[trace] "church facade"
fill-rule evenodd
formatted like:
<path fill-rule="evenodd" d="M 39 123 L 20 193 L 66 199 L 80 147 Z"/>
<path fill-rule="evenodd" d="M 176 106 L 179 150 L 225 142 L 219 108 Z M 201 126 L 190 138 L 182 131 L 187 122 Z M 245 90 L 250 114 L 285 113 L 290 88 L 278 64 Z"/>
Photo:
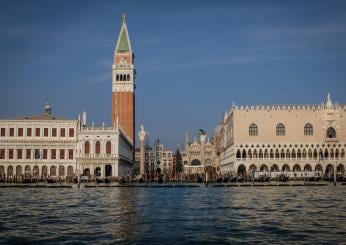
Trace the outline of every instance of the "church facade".
<path fill-rule="evenodd" d="M 103 125 L 100 127 L 88 126 L 86 120 L 86 113 L 83 113 L 83 118 L 73 119 L 68 119 L 56 116 L 52 112 L 51 106 L 47 103 L 43 114 L 38 116 L 30 116 L 21 118 L 0 120 L 0 179 L 10 181 L 15 179 L 56 177 L 56 178 L 72 180 L 74 176 L 82 175 L 89 177 L 120 177 L 130 175 L 133 165 L 135 114 L 135 69 L 133 61 L 134 56 L 129 38 L 125 16 L 124 15 L 119 37 L 115 47 L 114 56 L 114 63 L 112 69 L 113 76 L 112 81 L 112 125 L 107 127 Z"/>
<path fill-rule="evenodd" d="M 223 175 L 233 173 L 239 176 L 247 177 L 257 175 L 267 175 L 273 178 L 283 174 L 290 178 L 320 177 L 333 175 L 335 169 L 338 176 L 344 176 L 346 164 L 345 152 L 346 148 L 346 105 L 341 105 L 332 102 L 330 95 L 328 94 L 327 101 L 317 105 L 300 105 L 240 106 L 233 104 L 230 112 L 225 114 L 223 122 L 219 125 L 217 134 L 220 138 L 220 170 Z"/>

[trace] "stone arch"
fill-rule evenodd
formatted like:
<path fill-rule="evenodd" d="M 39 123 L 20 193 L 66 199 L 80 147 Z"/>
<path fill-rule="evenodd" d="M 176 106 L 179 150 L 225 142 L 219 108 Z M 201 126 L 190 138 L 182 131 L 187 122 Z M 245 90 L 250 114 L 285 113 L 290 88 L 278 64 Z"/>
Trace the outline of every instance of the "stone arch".
<path fill-rule="evenodd" d="M 255 164 L 251 164 L 249 167 L 249 172 L 253 171 L 257 171 L 257 168 Z"/>
<path fill-rule="evenodd" d="M 248 151 L 247 157 L 248 156 L 249 159 L 252 159 L 252 152 L 250 148 Z"/>
<path fill-rule="evenodd" d="M 265 172 L 269 172 L 269 169 L 267 165 L 266 164 L 262 164 L 260 167 L 260 171 Z"/>
<path fill-rule="evenodd" d="M 326 167 L 325 173 L 328 175 L 329 175 L 333 174 L 334 168 L 332 164 L 328 164 Z"/>
<path fill-rule="evenodd" d="M 85 168 L 84 170 L 83 168 L 83 174 L 81 175 L 86 176 L 90 176 L 90 172 L 91 173 L 89 168 Z"/>
<path fill-rule="evenodd" d="M 285 153 L 284 149 L 281 149 L 281 157 L 280 155 L 281 159 L 285 159 Z"/>
<path fill-rule="evenodd" d="M 127 74 L 127 81 L 130 81 L 130 76 L 131 75 Z"/>
<path fill-rule="evenodd" d="M 36 164 L 33 168 L 34 174 L 35 176 L 39 176 L 39 168 Z"/>
<path fill-rule="evenodd" d="M 290 170 L 290 168 L 288 164 L 284 164 L 282 168 L 282 171 L 289 172 Z"/>
<path fill-rule="evenodd" d="M 63 177 L 65 174 L 65 167 L 61 165 L 60 167 L 59 165 L 59 177 Z"/>
<path fill-rule="evenodd" d="M 293 168 L 293 172 L 300 172 L 301 170 L 301 168 L 299 164 L 295 164 Z"/>
<path fill-rule="evenodd" d="M 13 176 L 13 165 L 12 167 L 11 165 L 7 167 L 7 176 Z"/>
<path fill-rule="evenodd" d="M 109 141 L 107 141 L 106 146 L 106 154 L 111 154 L 112 148 L 112 143 Z"/>
<path fill-rule="evenodd" d="M 241 154 L 239 148 L 236 153 L 236 158 L 239 159 L 241 158 Z"/>
<path fill-rule="evenodd" d="M 191 166 L 200 166 L 201 164 L 200 160 L 196 159 L 193 159 L 191 162 Z"/>
<path fill-rule="evenodd" d="M 28 165 L 26 165 L 25 168 L 25 172 L 23 173 L 27 174 L 26 173 L 31 171 L 31 167 Z"/>
<path fill-rule="evenodd" d="M 293 148 L 291 155 L 293 160 L 294 159 L 296 158 L 296 153 L 294 149 Z"/>
<path fill-rule="evenodd" d="M 238 171 L 237 171 L 239 175 L 244 176 L 246 176 L 246 167 L 242 164 L 241 163 L 238 167 Z"/>
<path fill-rule="evenodd" d="M 48 170 L 47 166 L 42 166 L 42 170 L 41 173 L 42 177 L 47 177 L 48 175 Z"/>
<path fill-rule="evenodd" d="M 71 177 L 71 176 L 75 175 L 73 173 L 73 167 L 72 166 L 68 166 L 67 169 L 67 176 Z"/>
<path fill-rule="evenodd" d="M 305 159 L 307 158 L 307 153 L 305 148 L 304 147 L 302 154 L 302 158 Z"/>
<path fill-rule="evenodd" d="M 22 166 L 21 165 L 17 165 L 16 168 L 16 176 L 21 176 L 23 174 L 22 171 Z"/>
<path fill-rule="evenodd" d="M 311 159 L 312 159 L 313 153 L 312 155 L 312 150 L 310 148 L 308 151 L 308 158 Z"/>
<path fill-rule="evenodd" d="M 268 150 L 266 148 L 264 151 L 264 158 L 267 159 L 268 159 Z"/>
<path fill-rule="evenodd" d="M 254 158 L 258 158 L 257 150 L 255 149 L 254 148 L 253 157 Z"/>
<path fill-rule="evenodd" d="M 317 164 L 315 167 L 315 171 L 322 172 L 323 170 L 323 168 L 321 164 Z"/>
<path fill-rule="evenodd" d="M 304 167 L 304 171 L 312 171 L 312 168 L 310 164 L 306 164 Z"/>
<path fill-rule="evenodd" d="M 259 151 L 259 158 L 263 159 L 263 152 L 261 148 Z"/>
<path fill-rule="evenodd" d="M 286 158 L 289 159 L 291 158 L 291 155 L 289 149 L 287 149 L 286 154 Z"/>
<path fill-rule="evenodd" d="M 2 165 L 0 165 L 0 177 L 5 174 L 5 167 Z"/>
<path fill-rule="evenodd" d="M 275 154 L 275 158 L 278 159 L 280 158 L 280 153 L 278 149 L 276 149 Z"/>
<path fill-rule="evenodd" d="M 338 164 L 337 169 L 337 173 L 342 174 L 344 174 L 345 170 L 345 168 L 343 164 Z"/>
<path fill-rule="evenodd" d="M 245 159 L 246 159 L 247 155 L 246 157 L 246 151 L 247 150 L 243 149 L 242 154 L 242 158 Z"/>
<path fill-rule="evenodd" d="M 333 127 L 329 127 L 326 132 L 326 137 L 329 138 L 336 138 L 336 132 L 334 128 Z"/>
<path fill-rule="evenodd" d="M 271 166 L 271 172 L 279 172 L 279 168 L 278 165 L 274 164 Z"/>
<path fill-rule="evenodd" d="M 270 159 L 274 159 L 274 150 L 272 149 L 270 149 Z"/>
<path fill-rule="evenodd" d="M 343 148 L 341 151 L 341 155 L 340 155 L 342 159 L 345 158 L 345 150 Z"/>
<path fill-rule="evenodd" d="M 329 153 L 327 149 L 325 149 L 324 152 L 324 158 L 327 159 L 329 158 Z"/>
<path fill-rule="evenodd" d="M 56 176 L 57 172 L 56 174 L 56 165 L 55 167 L 54 165 L 50 167 L 50 176 Z"/>
<path fill-rule="evenodd" d="M 338 159 L 339 159 L 340 153 L 338 147 L 335 151 L 335 158 Z"/>
<path fill-rule="evenodd" d="M 302 156 L 301 151 L 299 148 L 297 151 L 297 159 L 301 159 Z"/>
<path fill-rule="evenodd" d="M 313 154 L 313 158 L 316 159 L 318 158 L 318 154 L 317 149 L 314 149 Z"/>

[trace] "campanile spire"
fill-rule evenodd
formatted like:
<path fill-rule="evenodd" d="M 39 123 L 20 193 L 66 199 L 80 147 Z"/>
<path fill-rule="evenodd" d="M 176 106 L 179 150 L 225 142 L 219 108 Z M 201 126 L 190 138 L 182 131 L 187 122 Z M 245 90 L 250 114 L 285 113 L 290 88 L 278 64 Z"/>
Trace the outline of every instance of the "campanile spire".
<path fill-rule="evenodd" d="M 135 142 L 135 103 L 135 77 L 136 73 L 134 63 L 134 53 L 133 53 L 126 22 L 127 20 L 125 13 L 122 18 L 122 24 L 114 52 L 114 60 L 112 68 L 112 122 L 114 123 L 118 116 L 120 126 L 124 129 L 125 133 L 132 139 L 133 143 Z"/>

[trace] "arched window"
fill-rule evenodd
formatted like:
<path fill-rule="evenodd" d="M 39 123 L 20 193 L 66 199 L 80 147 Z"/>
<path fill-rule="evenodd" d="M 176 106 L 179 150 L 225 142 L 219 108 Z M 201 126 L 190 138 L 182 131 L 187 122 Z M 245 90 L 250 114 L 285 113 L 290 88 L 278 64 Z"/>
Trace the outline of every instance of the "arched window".
<path fill-rule="evenodd" d="M 116 81 L 119 81 L 119 74 L 117 74 L 116 77 Z"/>
<path fill-rule="evenodd" d="M 89 141 L 86 141 L 84 147 L 84 152 L 85 154 L 89 154 L 90 152 L 90 145 Z"/>
<path fill-rule="evenodd" d="M 336 132 L 334 128 L 330 127 L 327 129 L 326 137 L 329 138 L 336 138 Z"/>
<path fill-rule="evenodd" d="M 130 75 L 128 73 L 127 77 L 127 81 L 130 81 Z"/>
<path fill-rule="evenodd" d="M 97 141 L 95 145 L 95 152 L 96 154 L 100 154 L 100 141 Z"/>
<path fill-rule="evenodd" d="M 276 135 L 279 136 L 284 136 L 285 134 L 285 126 L 281 123 L 279 123 L 276 127 Z"/>
<path fill-rule="evenodd" d="M 111 154 L 111 143 L 109 140 L 106 144 L 106 154 Z"/>
<path fill-rule="evenodd" d="M 239 149 L 238 149 L 236 154 L 236 158 L 240 159 L 241 158 L 241 154 Z"/>
<path fill-rule="evenodd" d="M 252 123 L 249 127 L 249 136 L 258 136 L 258 128 L 256 124 Z"/>
<path fill-rule="evenodd" d="M 306 123 L 308 124 L 305 124 L 304 129 L 304 135 L 313 135 L 313 127 L 310 123 Z"/>

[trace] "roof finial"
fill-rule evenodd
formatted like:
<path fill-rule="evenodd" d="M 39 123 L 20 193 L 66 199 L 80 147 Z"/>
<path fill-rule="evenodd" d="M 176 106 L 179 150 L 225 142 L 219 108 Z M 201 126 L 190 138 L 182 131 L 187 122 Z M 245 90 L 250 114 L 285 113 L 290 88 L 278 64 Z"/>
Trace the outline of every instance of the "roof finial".
<path fill-rule="evenodd" d="M 331 99 L 330 94 L 328 91 L 327 97 L 327 101 L 326 105 L 328 109 L 332 108 L 332 103 Z"/>
<path fill-rule="evenodd" d="M 123 23 L 126 23 L 126 13 L 124 13 L 122 17 L 123 21 Z"/>
<path fill-rule="evenodd" d="M 50 99 L 46 98 L 46 102 L 44 108 L 44 114 L 47 115 L 51 115 L 52 113 L 52 108 L 49 102 L 49 100 Z"/>

